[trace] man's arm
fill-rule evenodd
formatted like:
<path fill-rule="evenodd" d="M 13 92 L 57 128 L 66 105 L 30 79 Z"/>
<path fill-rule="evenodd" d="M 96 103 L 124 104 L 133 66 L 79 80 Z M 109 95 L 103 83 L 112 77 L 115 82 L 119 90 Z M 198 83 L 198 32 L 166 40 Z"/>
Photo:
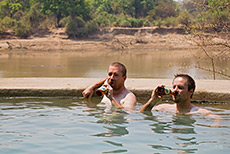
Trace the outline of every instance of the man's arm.
<path fill-rule="evenodd" d="M 160 101 L 161 96 L 158 95 L 158 87 L 154 90 L 153 91 L 151 95 L 151 98 L 148 100 L 146 104 L 145 104 L 139 109 L 141 112 L 146 111 L 151 111 L 152 109 L 157 103 L 158 102 Z"/>
<path fill-rule="evenodd" d="M 89 100 L 92 96 L 95 88 L 97 88 L 103 85 L 103 83 L 107 80 L 105 79 L 107 78 L 103 79 L 96 83 L 92 85 L 91 85 L 85 89 L 82 93 L 83 97 L 85 98 L 89 98 Z"/>
<path fill-rule="evenodd" d="M 213 127 L 219 127 L 220 123 L 222 120 L 222 118 L 218 115 L 217 115 L 210 111 L 202 108 L 201 108 L 196 112 L 202 113 L 200 114 L 206 115 L 214 119 L 214 121 L 212 125 L 210 126 Z"/>
<path fill-rule="evenodd" d="M 136 96 L 132 93 L 130 92 L 124 99 L 119 102 L 121 103 L 118 103 L 116 99 L 114 97 L 110 97 L 110 99 L 113 105 L 114 106 L 121 109 L 126 109 L 128 111 L 132 111 L 134 108 L 136 104 Z"/>
<path fill-rule="evenodd" d="M 122 109 L 126 107 L 124 107 L 118 103 L 116 99 L 113 97 L 108 98 L 111 100 L 113 106 L 118 107 L 116 108 Z"/>
<path fill-rule="evenodd" d="M 129 110 L 133 110 L 136 104 L 136 96 L 131 92 L 126 89 L 125 96 L 126 94 L 125 98 L 124 98 L 120 100 L 116 100 L 113 96 L 113 88 L 108 84 L 107 83 L 108 93 L 106 95 L 111 101 L 113 106 L 117 107 L 117 108 Z"/>
<path fill-rule="evenodd" d="M 154 106 L 156 105 L 159 100 L 157 99 L 151 98 L 146 102 L 148 103 L 146 103 L 139 109 L 141 112 L 146 111 L 151 111 Z"/>

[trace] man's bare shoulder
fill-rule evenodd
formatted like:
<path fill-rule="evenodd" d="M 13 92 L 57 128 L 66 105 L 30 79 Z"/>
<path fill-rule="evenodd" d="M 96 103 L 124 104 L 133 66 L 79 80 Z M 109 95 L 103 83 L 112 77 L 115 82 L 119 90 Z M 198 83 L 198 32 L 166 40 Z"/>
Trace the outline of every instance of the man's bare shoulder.
<path fill-rule="evenodd" d="M 124 100 L 129 99 L 136 100 L 136 98 L 135 94 L 134 94 L 130 91 L 126 89 L 126 91 L 124 93 L 124 99 L 123 97 Z"/>
<path fill-rule="evenodd" d="M 172 112 L 176 112 L 176 104 L 172 104 L 162 103 L 164 104 L 160 104 L 154 107 L 153 106 L 153 110 L 161 111 Z"/>
<path fill-rule="evenodd" d="M 124 98 L 122 100 L 121 98 L 120 104 L 125 107 L 130 108 L 134 108 L 134 107 L 136 104 L 136 97 L 132 92 L 128 91 L 127 92 Z"/>
<path fill-rule="evenodd" d="M 130 91 L 129 91 L 126 96 L 136 98 L 136 96 Z"/>

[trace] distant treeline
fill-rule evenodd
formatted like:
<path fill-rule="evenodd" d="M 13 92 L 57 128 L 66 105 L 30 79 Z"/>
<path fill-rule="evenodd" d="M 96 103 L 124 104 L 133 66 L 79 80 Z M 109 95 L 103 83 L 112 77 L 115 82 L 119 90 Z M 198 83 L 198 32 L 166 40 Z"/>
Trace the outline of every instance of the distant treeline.
<path fill-rule="evenodd" d="M 82 37 L 94 32 L 101 28 L 112 27 L 132 27 L 155 26 L 161 27 L 162 26 L 172 27 L 181 26 L 189 31 L 194 30 L 201 30 L 208 29 L 212 31 L 221 31 L 225 25 L 230 25 L 230 8 L 229 6 L 230 0 L 186 0 L 178 2 L 171 0 L 0 0 L 0 37 L 8 33 L 12 33 L 17 36 L 25 38 L 42 29 L 48 29 L 58 27 L 65 27 L 67 34 L 71 37 Z"/>

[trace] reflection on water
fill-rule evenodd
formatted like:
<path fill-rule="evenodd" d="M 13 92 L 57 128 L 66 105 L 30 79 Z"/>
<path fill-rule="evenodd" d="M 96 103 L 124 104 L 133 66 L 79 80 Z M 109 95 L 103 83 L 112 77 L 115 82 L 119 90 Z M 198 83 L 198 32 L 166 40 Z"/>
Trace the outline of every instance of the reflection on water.
<path fill-rule="evenodd" d="M 223 118 L 219 128 L 211 128 L 210 126 L 213 121 L 208 117 L 197 115 L 181 115 L 177 114 L 152 111 L 152 115 L 140 113 L 138 110 L 141 106 L 140 102 L 137 105 L 137 109 L 131 113 L 117 112 L 117 111 L 109 113 L 104 112 L 105 105 L 101 103 L 99 99 L 94 97 L 92 101 L 78 98 L 10 98 L 0 98 L 0 153 L 84 153 L 123 153 L 125 152 L 132 153 L 208 153 L 212 154 L 221 153 L 228 153 L 230 148 L 230 134 L 229 130 L 230 126 L 230 112 L 228 104 L 210 105 L 201 106 L 209 109 Z"/>
<path fill-rule="evenodd" d="M 187 73 L 191 74 L 194 78 L 199 79 L 212 79 L 212 72 L 207 72 L 203 70 L 199 69 L 195 67 L 198 63 L 198 59 L 193 57 L 192 51 L 177 51 L 167 51 L 141 52 L 126 52 L 122 54 L 119 52 L 97 52 L 88 53 L 82 52 L 78 53 L 72 52 L 48 53 L 44 52 L 18 53 L 4 54 L 0 55 L 0 77 L 70 77 L 104 77 L 107 73 L 108 65 L 115 61 L 119 61 L 123 63 L 127 66 L 128 72 L 128 77 L 135 78 L 172 78 L 174 74 L 181 73 Z M 228 57 L 215 64 L 217 70 L 221 70 L 222 73 L 230 74 L 230 71 L 228 67 L 230 65 L 230 61 Z M 207 69 L 211 69 L 210 61 L 202 59 L 202 61 L 199 61 L 199 65 Z M 222 77 L 217 75 L 216 79 L 225 79 Z"/>
<path fill-rule="evenodd" d="M 198 150 L 196 149 L 185 149 L 175 148 L 159 145 L 149 145 L 154 149 L 158 150 L 162 150 L 166 151 L 164 150 L 169 151 L 178 151 L 180 154 L 180 152 L 187 153 L 194 153 Z"/>

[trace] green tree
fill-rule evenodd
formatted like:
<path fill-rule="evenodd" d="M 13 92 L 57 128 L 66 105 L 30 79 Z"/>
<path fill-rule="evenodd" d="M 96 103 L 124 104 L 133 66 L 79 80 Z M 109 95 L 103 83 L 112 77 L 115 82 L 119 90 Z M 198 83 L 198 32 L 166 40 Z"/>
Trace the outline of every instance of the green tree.
<path fill-rule="evenodd" d="M 44 14 L 52 16 L 55 16 L 57 20 L 57 27 L 61 27 L 61 26 L 60 22 L 62 18 L 69 16 L 71 16 L 71 18 L 74 18 L 75 16 L 79 16 L 85 20 L 89 20 L 90 18 L 89 13 L 90 9 L 89 5 L 86 0 L 41 0 L 41 9 Z"/>
<path fill-rule="evenodd" d="M 164 2 L 160 2 L 159 5 L 154 8 L 155 10 L 155 16 L 158 18 L 164 19 L 168 17 L 174 17 L 178 14 L 177 13 L 175 6 L 174 7 L 173 3 Z"/>
<path fill-rule="evenodd" d="M 31 26 L 29 21 L 30 19 L 28 13 L 31 8 L 31 5 L 36 1 L 32 0 L 4 0 L 0 2 L 0 19 L 1 17 L 0 26 L 1 30 L 5 31 L 9 30 L 13 30 L 15 35 L 24 38 L 30 35 L 31 30 Z"/>
<path fill-rule="evenodd" d="M 165 19 L 169 17 L 174 17 L 178 16 L 179 12 L 179 7 L 176 2 L 175 2 L 172 0 L 156 0 L 153 4 L 153 8 L 147 12 L 148 16 L 147 14 L 147 19 L 152 22 L 155 20 L 160 20 L 160 21 Z"/>
<path fill-rule="evenodd" d="M 0 17 L 3 17 L 8 16 L 12 18 L 16 12 L 20 10 L 22 11 L 26 11 L 30 9 L 30 5 L 35 2 L 32 0 L 2 0 L 0 3 Z"/>
<path fill-rule="evenodd" d="M 57 27 L 60 27 L 60 21 L 62 17 L 63 19 L 63 17 L 68 15 L 67 8 L 68 6 L 64 3 L 66 3 L 66 1 L 60 0 L 41 0 L 41 9 L 42 13 L 46 14 L 47 15 L 52 16 L 52 15 L 56 17 L 57 21 Z"/>

